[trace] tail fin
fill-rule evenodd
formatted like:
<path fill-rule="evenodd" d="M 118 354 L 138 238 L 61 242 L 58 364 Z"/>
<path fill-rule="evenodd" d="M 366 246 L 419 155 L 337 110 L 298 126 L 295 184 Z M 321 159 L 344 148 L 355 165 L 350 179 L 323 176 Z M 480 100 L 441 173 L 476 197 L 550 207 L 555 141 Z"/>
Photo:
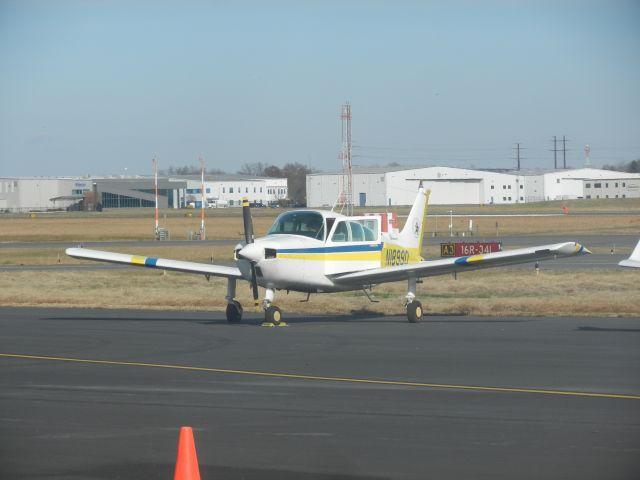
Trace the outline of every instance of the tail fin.
<path fill-rule="evenodd" d="M 412 207 L 405 224 L 396 243 L 405 248 L 418 249 L 418 254 L 421 248 L 423 237 L 428 199 L 430 194 L 430 190 L 425 190 L 420 182 L 417 196 Z"/>

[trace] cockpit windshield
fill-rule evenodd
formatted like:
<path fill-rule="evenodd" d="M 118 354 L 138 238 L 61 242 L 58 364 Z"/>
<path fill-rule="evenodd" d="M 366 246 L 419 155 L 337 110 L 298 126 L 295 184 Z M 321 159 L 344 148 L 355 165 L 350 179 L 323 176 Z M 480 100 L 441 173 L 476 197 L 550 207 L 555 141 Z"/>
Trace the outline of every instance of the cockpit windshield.
<path fill-rule="evenodd" d="M 323 217 L 320 213 L 311 211 L 294 211 L 281 214 L 275 221 L 273 225 L 266 234 L 270 235 L 285 234 L 300 235 L 320 240 L 324 240 L 325 234 L 324 221 Z"/>

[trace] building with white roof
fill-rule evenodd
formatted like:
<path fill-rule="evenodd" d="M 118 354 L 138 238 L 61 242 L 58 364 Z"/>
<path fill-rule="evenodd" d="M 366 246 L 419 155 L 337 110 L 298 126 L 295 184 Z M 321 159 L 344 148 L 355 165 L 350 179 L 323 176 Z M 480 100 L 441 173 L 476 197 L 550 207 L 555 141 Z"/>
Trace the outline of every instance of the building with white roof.
<path fill-rule="evenodd" d="M 589 189 L 594 189 L 597 180 L 612 180 L 612 185 L 617 184 L 619 198 L 640 197 L 640 174 L 635 174 L 589 168 L 570 170 L 530 170 L 524 171 L 463 169 L 459 168 L 432 166 L 431 167 L 355 168 L 353 175 L 353 201 L 355 206 L 386 206 L 409 205 L 414 201 L 418 182 L 422 181 L 425 187 L 431 190 L 430 204 L 472 204 L 476 205 L 509 204 L 569 199 L 596 198 L 593 193 L 584 193 Z M 307 174 L 307 205 L 313 208 L 333 206 L 338 198 L 343 184 L 342 171 Z M 617 198 L 612 195 L 598 198 Z"/>

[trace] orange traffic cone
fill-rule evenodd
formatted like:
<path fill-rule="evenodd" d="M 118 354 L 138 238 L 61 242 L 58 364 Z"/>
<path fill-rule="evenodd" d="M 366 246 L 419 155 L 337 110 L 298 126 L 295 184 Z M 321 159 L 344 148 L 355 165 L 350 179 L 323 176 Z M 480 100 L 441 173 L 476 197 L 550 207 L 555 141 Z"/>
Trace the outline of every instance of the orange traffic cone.
<path fill-rule="evenodd" d="M 192 428 L 190 427 L 181 427 L 178 448 L 177 458 L 174 476 L 174 480 L 200 480 L 200 476 L 196 451 Z"/>

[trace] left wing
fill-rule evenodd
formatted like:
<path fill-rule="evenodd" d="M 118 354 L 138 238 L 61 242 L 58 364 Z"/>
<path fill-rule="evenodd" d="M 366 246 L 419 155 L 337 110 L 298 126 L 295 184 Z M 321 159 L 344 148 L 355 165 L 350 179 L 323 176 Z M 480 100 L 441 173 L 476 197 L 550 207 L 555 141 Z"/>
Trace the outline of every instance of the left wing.
<path fill-rule="evenodd" d="M 578 243 L 568 242 L 564 243 L 525 248 L 493 253 L 436 260 L 423 261 L 418 263 L 398 266 L 378 268 L 333 276 L 332 280 L 338 284 L 355 285 L 362 285 L 398 281 L 410 278 L 418 278 L 479 269 L 518 264 L 561 257 L 565 257 L 591 253 L 590 251 Z"/>
<path fill-rule="evenodd" d="M 67 248 L 66 254 L 74 258 L 137 266 L 191 273 L 232 278 L 243 278 L 240 270 L 236 267 L 218 265 L 184 261 L 166 259 L 110 252 L 81 248 Z"/>

